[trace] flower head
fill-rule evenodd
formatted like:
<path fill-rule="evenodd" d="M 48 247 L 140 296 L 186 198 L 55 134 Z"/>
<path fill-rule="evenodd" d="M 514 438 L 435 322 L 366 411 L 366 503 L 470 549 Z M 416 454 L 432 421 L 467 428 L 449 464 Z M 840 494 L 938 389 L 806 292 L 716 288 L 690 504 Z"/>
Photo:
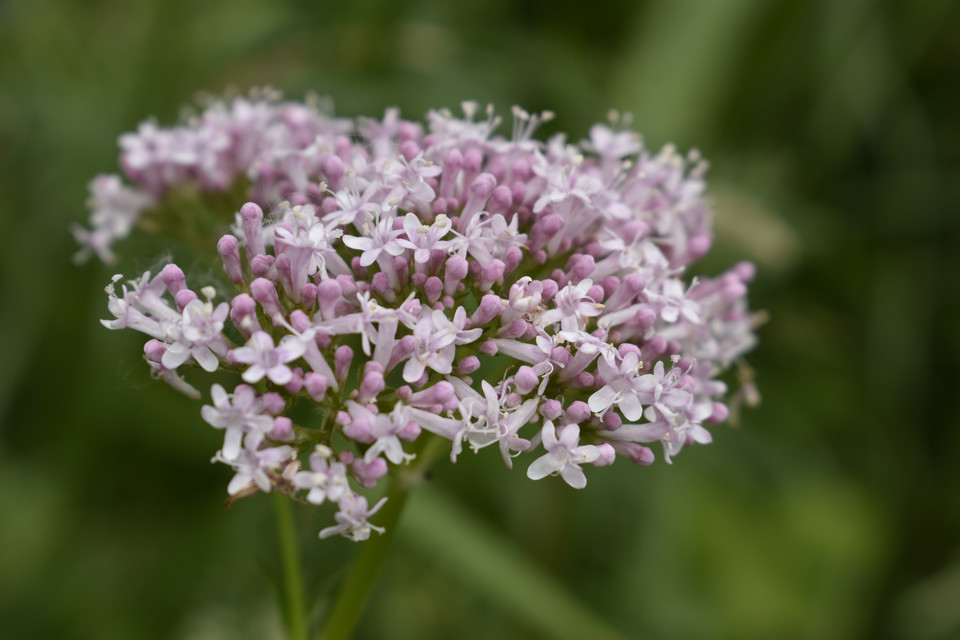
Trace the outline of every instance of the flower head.
<path fill-rule="evenodd" d="M 223 446 L 214 459 L 235 469 L 227 491 L 234 499 L 260 491 L 280 492 L 314 504 L 336 503 L 335 523 L 319 533 L 362 540 L 383 529 L 371 523 L 384 501 L 371 505 L 363 493 L 407 464 L 417 467 L 420 438 L 445 438 L 454 462 L 466 447 L 476 452 L 497 446 L 507 468 L 526 455 L 531 480 L 556 475 L 578 490 L 588 483 L 584 465 L 607 466 L 618 457 L 648 465 L 656 456 L 646 445 L 659 442 L 668 463 L 686 446 L 711 442 L 709 425 L 727 418 L 721 373 L 756 343 L 746 296 L 754 268 L 743 262 L 717 278 L 687 278 L 687 270 L 711 245 L 710 216 L 701 160 L 680 156 L 671 146 L 652 154 L 622 117 L 590 129 L 588 139 L 573 145 L 562 135 L 538 142 L 533 133 L 554 115 L 514 109 L 512 135 L 498 136 L 499 116 L 467 101 L 460 116 L 444 109 L 428 113 L 426 126 L 404 120 L 396 109 L 355 123 L 330 117 L 310 103 L 284 102 L 271 92 L 210 103 L 200 117 L 172 128 L 148 123 L 120 139 L 122 176 L 100 176 L 92 183 L 92 230 L 74 230 L 84 252 L 111 258 L 114 247 L 155 204 L 158 216 L 190 187 L 213 203 L 248 189 L 224 214 L 237 220 L 229 234 L 211 240 L 236 291 L 229 302 L 214 303 L 215 289 L 191 290 L 176 264 L 122 285 L 118 275 L 108 288 L 109 329 L 132 328 L 148 337 L 143 351 L 154 374 L 193 398 L 200 395 L 181 373 L 192 367 L 240 378 L 232 393 L 215 383 L 200 411 L 203 421 L 224 432 Z M 313 411 L 293 410 L 301 403 L 313 405 Z"/>

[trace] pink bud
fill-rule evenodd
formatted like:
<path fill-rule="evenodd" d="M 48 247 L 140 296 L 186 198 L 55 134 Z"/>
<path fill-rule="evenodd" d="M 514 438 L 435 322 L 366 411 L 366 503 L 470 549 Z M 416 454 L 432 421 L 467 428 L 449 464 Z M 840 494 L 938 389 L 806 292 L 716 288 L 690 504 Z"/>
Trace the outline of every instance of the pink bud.
<path fill-rule="evenodd" d="M 641 349 L 634 344 L 628 343 L 621 343 L 618 348 L 618 352 L 622 357 L 626 357 L 630 353 L 634 353 L 639 357 L 641 353 Z"/>
<path fill-rule="evenodd" d="M 566 419 L 571 423 L 575 424 L 579 424 L 587 420 L 591 415 L 591 411 L 587 403 L 578 400 L 570 404 L 565 414 Z"/>
<path fill-rule="evenodd" d="M 341 290 L 341 296 L 347 299 L 355 299 L 355 294 L 357 293 L 358 289 L 355 279 L 351 275 L 340 274 L 335 279 L 340 286 Z"/>
<path fill-rule="evenodd" d="M 660 335 L 655 335 L 644 344 L 642 351 L 647 361 L 652 361 L 662 355 L 667 350 L 667 339 Z"/>
<path fill-rule="evenodd" d="M 639 308 L 635 314 L 633 322 L 641 328 L 645 330 L 653 326 L 657 317 L 657 313 L 652 309 L 648 307 Z"/>
<path fill-rule="evenodd" d="M 648 466 L 654 462 L 655 458 L 653 451 L 649 448 L 641 445 L 629 442 L 620 442 L 616 448 L 621 454 L 626 456 L 630 461 L 639 466 Z"/>
<path fill-rule="evenodd" d="M 489 214 L 500 214 L 506 217 L 509 213 L 513 202 L 513 197 L 511 189 L 505 185 L 500 185 L 495 188 L 492 193 L 487 207 Z"/>
<path fill-rule="evenodd" d="M 327 181 L 334 189 L 339 188 L 340 182 L 345 174 L 345 168 L 341 160 L 337 155 L 329 154 L 324 159 L 322 163 L 322 170 Z"/>
<path fill-rule="evenodd" d="M 256 317 L 256 303 L 248 294 L 239 294 L 232 300 L 231 305 L 230 318 L 235 327 L 248 337 L 256 331 L 261 329 Z"/>
<path fill-rule="evenodd" d="M 270 392 L 262 395 L 260 399 L 266 412 L 273 415 L 280 414 L 285 408 L 285 402 L 283 398 L 279 393 L 274 392 Z"/>
<path fill-rule="evenodd" d="M 274 258 L 275 257 L 263 254 L 258 254 L 253 257 L 250 262 L 251 273 L 255 277 L 266 277 L 269 273 L 274 263 Z"/>
<path fill-rule="evenodd" d="M 320 207 L 322 214 L 329 214 L 339 210 L 341 208 L 337 202 L 336 198 L 332 196 L 328 196 L 322 200 Z M 336 188 L 336 185 L 330 184 Z"/>
<path fill-rule="evenodd" d="M 565 347 L 557 346 L 552 349 L 550 357 L 552 362 L 562 367 L 569 363 L 572 356 L 570 352 Z"/>
<path fill-rule="evenodd" d="M 514 246 L 507 250 L 504 256 L 505 273 L 509 274 L 519 265 L 523 257 L 523 251 L 518 247 Z"/>
<path fill-rule="evenodd" d="M 459 364 L 454 367 L 455 373 L 462 375 L 471 373 L 480 368 L 480 362 L 478 356 L 471 355 L 462 359 Z"/>
<path fill-rule="evenodd" d="M 606 298 L 612 296 L 620 287 L 620 279 L 615 276 L 608 276 L 603 278 L 600 283 L 603 289 L 603 297 Z"/>
<path fill-rule="evenodd" d="M 359 388 L 358 402 L 365 404 L 374 401 L 385 386 L 384 376 L 382 371 L 372 370 L 367 366 L 368 371 L 365 374 Z"/>
<path fill-rule="evenodd" d="M 341 283 L 334 279 L 327 279 L 321 281 L 317 288 L 317 296 L 318 305 L 322 318 L 326 320 L 334 319 L 335 315 L 334 311 L 336 304 L 341 299 L 342 289 Z"/>
<path fill-rule="evenodd" d="M 387 298 L 394 296 L 393 290 L 390 284 L 389 277 L 384 271 L 379 271 L 372 275 L 371 284 L 374 291 Z"/>
<path fill-rule="evenodd" d="M 602 467 L 611 465 L 614 463 L 616 455 L 614 447 L 608 443 L 602 443 L 597 446 L 599 457 L 593 462 L 594 466 Z"/>
<path fill-rule="evenodd" d="M 503 261 L 498 259 L 494 259 L 483 266 L 481 271 L 482 279 L 481 285 L 488 287 L 492 284 L 503 278 L 505 269 L 505 265 Z"/>
<path fill-rule="evenodd" d="M 446 293 L 452 295 L 456 293 L 456 285 L 459 284 L 468 273 L 468 264 L 466 259 L 457 255 L 453 255 L 445 262 L 444 277 L 444 288 Z"/>
<path fill-rule="evenodd" d="M 530 324 L 522 318 L 518 318 L 501 328 L 497 335 L 498 338 L 515 339 L 525 335 Z"/>
<path fill-rule="evenodd" d="M 328 382 L 324 375 L 314 372 L 308 372 L 304 377 L 304 386 L 311 398 L 315 401 L 321 401 L 327 392 Z"/>
<path fill-rule="evenodd" d="M 727 420 L 729 416 L 729 408 L 724 404 L 716 401 L 713 405 L 713 410 L 711 415 L 707 422 L 712 423 L 721 423 Z"/>
<path fill-rule="evenodd" d="M 525 157 L 522 156 L 514 162 L 511 168 L 511 176 L 513 179 L 523 183 L 527 182 L 533 178 L 534 174 L 532 166 L 529 160 Z"/>
<path fill-rule="evenodd" d="M 609 430 L 615 430 L 622 425 L 622 417 L 615 411 L 607 411 L 603 416 L 601 420 L 603 427 Z"/>
<path fill-rule="evenodd" d="M 756 268 L 754 264 L 748 261 L 743 261 L 734 266 L 733 271 L 739 278 L 742 282 L 750 282 L 754 279 L 756 272 Z"/>
<path fill-rule="evenodd" d="M 346 378 L 354 356 L 353 350 L 348 345 L 342 345 L 336 349 L 334 356 L 335 368 L 335 374 L 339 383 L 342 385 Z"/>
<path fill-rule="evenodd" d="M 407 140 L 400 145 L 400 154 L 409 162 L 415 158 L 420 152 L 418 145 L 412 140 Z"/>
<path fill-rule="evenodd" d="M 463 231 L 477 213 L 483 209 L 486 202 L 496 187 L 496 179 L 491 173 L 484 173 L 471 180 L 468 192 L 468 198 L 460 214 L 460 218 L 458 222 L 458 229 Z M 468 168 L 467 161 L 478 159 L 475 170 L 479 170 L 479 164 L 482 160 L 482 154 L 474 148 L 467 152 L 464 165 L 465 175 L 465 181 L 469 178 L 468 173 L 473 173 L 472 168 Z"/>
<path fill-rule="evenodd" d="M 482 165 L 483 159 L 483 154 L 478 148 L 472 147 L 464 154 L 463 167 L 465 172 L 475 173 L 479 171 Z M 491 186 L 489 190 L 493 190 Z"/>
<path fill-rule="evenodd" d="M 175 296 L 186 287 L 184 273 L 176 264 L 167 264 L 160 273 L 162 281 L 172 296 Z"/>
<path fill-rule="evenodd" d="M 217 243 L 217 249 L 222 259 L 224 269 L 228 277 L 234 284 L 240 284 L 243 280 L 243 272 L 239 250 L 239 244 L 237 238 L 229 234 L 224 234 Z"/>
<path fill-rule="evenodd" d="M 697 260 L 707 254 L 712 243 L 712 235 L 706 232 L 701 232 L 693 235 L 690 239 L 688 245 L 688 260 L 693 261 Z"/>
<path fill-rule="evenodd" d="M 425 282 L 423 286 L 426 294 L 428 302 L 432 303 L 438 301 L 444 291 L 443 282 L 437 276 L 430 276 Z"/>
<path fill-rule="evenodd" d="M 552 299 L 559 289 L 557 282 L 551 279 L 545 279 L 541 281 L 543 289 L 541 295 L 542 300 L 547 301 Z"/>
<path fill-rule="evenodd" d="M 649 234 L 650 229 L 648 224 L 640 220 L 634 220 L 627 223 L 622 227 L 621 232 L 625 242 L 629 243 L 646 238 Z"/>
<path fill-rule="evenodd" d="M 360 264 L 360 259 L 358 256 L 351 259 L 351 269 L 355 277 L 359 278 L 362 280 L 366 280 L 368 276 L 367 268 Z"/>
<path fill-rule="evenodd" d="M 343 431 L 344 435 L 358 442 L 367 443 L 372 442 L 376 439 L 372 431 L 372 426 L 366 418 L 362 417 L 356 417 L 349 424 L 344 426 Z"/>
<path fill-rule="evenodd" d="M 368 463 L 361 457 L 352 460 L 349 464 L 352 472 L 360 485 L 368 489 L 374 488 L 379 480 L 388 473 L 388 466 L 386 462 L 383 458 L 379 457 Z"/>
<path fill-rule="evenodd" d="M 727 302 L 733 302 L 741 298 L 745 297 L 747 293 L 747 286 L 738 280 L 732 282 L 726 283 L 722 291 L 722 297 Z"/>
<path fill-rule="evenodd" d="M 455 148 L 450 150 L 443 156 L 443 167 L 440 184 L 440 195 L 444 198 L 448 198 L 454 195 L 456 189 L 457 177 L 463 162 L 463 158 L 461 152 Z"/>
<path fill-rule="evenodd" d="M 291 262 L 289 256 L 285 253 L 278 256 L 274 262 L 275 267 L 280 281 L 288 293 L 292 293 L 293 280 Z"/>
<path fill-rule="evenodd" d="M 423 137 L 422 126 L 416 123 L 408 121 L 400 121 L 397 126 L 397 140 L 402 143 L 411 140 L 415 141 Z"/>
<path fill-rule="evenodd" d="M 303 372 L 301 367 L 297 367 L 292 370 L 292 375 L 291 379 L 284 387 L 286 391 L 292 395 L 297 395 L 303 389 Z"/>
<path fill-rule="evenodd" d="M 312 310 L 317 301 L 317 286 L 311 282 L 307 282 L 300 287 L 300 298 L 305 309 L 308 311 Z"/>
<path fill-rule="evenodd" d="M 595 382 L 595 378 L 592 373 L 585 371 L 580 371 L 569 384 L 574 387 L 579 388 L 589 388 L 594 386 Z"/>
<path fill-rule="evenodd" d="M 413 441 L 421 434 L 421 428 L 416 422 L 409 422 L 404 428 L 397 433 L 398 437 L 408 441 Z"/>
<path fill-rule="evenodd" d="M 246 246 L 248 258 L 265 253 L 262 231 L 263 211 L 258 205 L 252 202 L 248 202 L 241 207 L 242 224 L 246 241 Z"/>
<path fill-rule="evenodd" d="M 149 360 L 159 363 L 167 348 L 165 344 L 155 339 L 150 339 L 144 346 L 144 353 Z"/>
<path fill-rule="evenodd" d="M 503 303 L 500 297 L 494 294 L 487 294 L 482 297 L 477 309 L 471 317 L 471 322 L 474 327 L 478 327 L 484 325 L 500 314 L 503 308 Z"/>
<path fill-rule="evenodd" d="M 276 315 L 280 315 L 282 318 L 283 312 L 275 286 L 273 282 L 264 278 L 256 278 L 250 286 L 252 296 L 261 306 L 268 318 L 275 322 Z"/>
<path fill-rule="evenodd" d="M 174 299 L 178 309 L 182 311 L 189 303 L 198 298 L 196 293 L 189 289 L 183 288 L 178 291 L 174 296 Z"/>
<path fill-rule="evenodd" d="M 303 311 L 299 309 L 296 309 L 290 313 L 290 324 L 296 331 L 301 333 L 307 331 L 311 325 L 310 317 Z"/>
<path fill-rule="evenodd" d="M 539 411 L 544 418 L 548 420 L 556 420 L 564 412 L 561 403 L 555 399 L 548 399 L 541 404 Z"/>
<path fill-rule="evenodd" d="M 540 381 L 538 376 L 531 367 L 525 365 L 520 367 L 514 377 L 514 381 L 518 392 L 523 395 L 529 393 L 538 386 Z"/>
<path fill-rule="evenodd" d="M 595 262 L 593 256 L 586 254 L 579 254 L 578 258 L 571 267 L 570 270 L 571 279 L 578 282 L 588 277 L 595 267 Z"/>
<path fill-rule="evenodd" d="M 294 436 L 294 432 L 291 419 L 284 416 L 278 416 L 274 421 L 273 427 L 270 434 L 270 438 L 276 441 L 284 442 L 292 440 Z"/>

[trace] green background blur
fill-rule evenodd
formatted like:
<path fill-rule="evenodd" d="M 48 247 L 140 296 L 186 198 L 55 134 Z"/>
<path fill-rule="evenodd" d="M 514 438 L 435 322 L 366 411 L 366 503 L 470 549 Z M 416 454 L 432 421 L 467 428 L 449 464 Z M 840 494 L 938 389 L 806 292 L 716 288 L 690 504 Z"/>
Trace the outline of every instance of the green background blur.
<path fill-rule="evenodd" d="M 576 141 L 612 107 L 632 112 L 649 145 L 698 146 L 711 161 L 710 188 L 717 210 L 717 247 L 700 268 L 713 274 L 744 256 L 759 264 L 750 302 L 771 315 L 750 362 L 757 371 L 762 405 L 744 411 L 738 428 L 716 428 L 714 445 L 685 450 L 673 466 L 597 468 L 581 493 L 552 478 L 534 484 L 489 451 L 438 466 L 431 484 L 413 498 L 358 638 L 583 638 L 585 631 L 555 623 L 571 612 L 602 621 L 628 638 L 960 638 L 960 443 L 957 362 L 960 357 L 960 172 L 960 6 L 954 2 L 871 2 L 866 0 L 534 1 L 185 2 L 0 0 L 0 636 L 7 638 L 269 638 L 281 633 L 275 588 L 279 564 L 269 496 L 222 508 L 229 469 L 207 464 L 222 435 L 201 422 L 197 404 L 148 379 L 137 334 L 103 330 L 104 286 L 116 270 L 131 276 L 156 263 L 158 245 L 135 240 L 119 244 L 120 264 L 73 266 L 69 224 L 86 221 L 86 183 L 95 173 L 116 171 L 116 137 L 150 115 L 170 124 L 198 92 L 272 84 L 296 100 L 310 89 L 333 98 L 340 116 L 378 115 L 394 104 L 409 118 L 468 99 L 558 113 L 546 131 L 565 130 Z M 333 513 L 327 508 L 297 511 L 315 619 L 357 546 L 315 538 Z M 204 267 L 173 251 L 187 270 Z"/>

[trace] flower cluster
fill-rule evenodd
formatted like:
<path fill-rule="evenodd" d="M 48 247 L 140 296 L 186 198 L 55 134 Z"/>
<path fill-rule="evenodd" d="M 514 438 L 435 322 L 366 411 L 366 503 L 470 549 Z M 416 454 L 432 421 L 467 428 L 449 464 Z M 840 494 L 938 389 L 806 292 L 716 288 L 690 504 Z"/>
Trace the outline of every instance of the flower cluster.
<path fill-rule="evenodd" d="M 687 445 L 712 441 L 707 425 L 727 419 L 726 385 L 717 377 L 756 342 L 745 297 L 754 268 L 743 262 L 719 277 L 685 279 L 687 268 L 711 247 L 710 210 L 703 197 L 706 162 L 668 147 L 651 154 L 622 122 L 591 127 L 588 139 L 574 144 L 559 134 L 542 143 L 532 135 L 552 114 L 531 115 L 515 107 L 512 137 L 495 135 L 501 119 L 466 102 L 460 118 L 445 110 L 429 112 L 426 128 L 389 110 L 381 120 L 345 121 L 325 115 L 314 105 L 260 95 L 214 102 L 189 123 L 167 129 L 148 124 L 121 138 L 121 164 L 129 187 L 117 176 L 98 177 L 92 184 L 93 229 L 75 232 L 86 249 L 110 259 L 112 243 L 151 214 L 171 190 L 189 183 L 202 192 L 227 192 L 242 180 L 249 190 L 231 228 L 215 244 L 231 287 L 191 289 L 174 263 L 116 288 L 119 275 L 108 288 L 111 329 L 131 328 L 150 336 L 143 353 L 155 374 L 186 395 L 201 396 L 181 373 L 188 368 L 234 371 L 242 380 L 231 392 L 215 383 L 200 417 L 225 435 L 215 459 L 236 471 L 227 491 L 233 497 L 277 490 L 313 504 L 337 503 L 336 524 L 319 532 L 362 540 L 379 528 L 368 522 L 384 501 L 371 506 L 360 490 L 375 487 L 395 466 L 408 464 L 428 437 L 448 440 L 451 461 L 469 449 L 498 448 L 507 468 L 523 453 L 531 480 L 555 474 L 576 489 L 587 485 L 584 465 L 607 466 L 620 457 L 643 466 L 654 461 L 653 443 L 660 443 L 667 463 Z M 297 403 L 312 403 L 319 411 L 293 413 Z"/>

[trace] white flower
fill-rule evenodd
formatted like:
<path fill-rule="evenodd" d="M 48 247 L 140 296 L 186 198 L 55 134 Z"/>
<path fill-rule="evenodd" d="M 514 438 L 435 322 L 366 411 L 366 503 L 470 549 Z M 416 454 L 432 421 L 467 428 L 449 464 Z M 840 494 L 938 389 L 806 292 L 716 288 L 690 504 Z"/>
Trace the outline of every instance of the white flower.
<path fill-rule="evenodd" d="M 531 464 L 526 475 L 533 480 L 538 480 L 549 475 L 560 475 L 572 488 L 583 489 L 587 482 L 586 477 L 579 465 L 593 462 L 599 458 L 598 448 L 594 445 L 578 446 L 580 430 L 578 425 L 572 424 L 563 427 L 558 439 L 553 422 L 547 420 L 542 429 L 543 444 L 547 452 Z"/>
<path fill-rule="evenodd" d="M 286 364 L 300 357 L 305 352 L 305 347 L 301 339 L 296 336 L 285 336 L 276 348 L 270 335 L 263 331 L 257 331 L 251 337 L 245 346 L 232 350 L 232 356 L 235 361 L 251 365 L 242 376 L 245 381 L 251 384 L 258 382 L 265 376 L 277 385 L 286 385 L 292 378 L 292 372 Z"/>

